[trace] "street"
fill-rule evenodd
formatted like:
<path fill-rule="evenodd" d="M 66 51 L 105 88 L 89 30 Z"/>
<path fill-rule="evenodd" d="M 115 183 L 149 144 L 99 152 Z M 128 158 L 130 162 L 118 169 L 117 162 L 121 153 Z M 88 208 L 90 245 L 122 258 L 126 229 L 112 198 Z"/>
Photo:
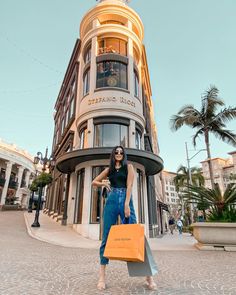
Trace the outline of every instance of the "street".
<path fill-rule="evenodd" d="M 99 262 L 98 249 L 62 247 L 37 240 L 29 236 L 27 232 L 24 217 L 24 213 L 19 211 L 0 211 L 0 232 L 1 236 L 0 247 L 1 250 L 0 255 L 1 262 L 0 267 L 1 278 L 0 283 L 0 295 L 30 295 L 39 294 L 52 295 L 115 294 L 171 294 L 175 295 L 194 294 L 223 294 L 232 295 L 236 294 L 236 253 L 219 251 L 180 251 L 168 250 L 154 251 L 154 255 L 159 268 L 159 274 L 154 279 L 158 286 L 158 291 L 149 291 L 143 286 L 144 278 L 129 278 L 126 265 L 124 262 L 111 261 L 107 271 L 107 283 L 108 287 L 106 291 L 102 292 L 96 289 L 98 267 Z M 179 238 L 176 233 L 173 239 Z M 156 239 L 157 243 L 162 239 Z M 172 242 L 169 236 L 168 241 Z"/>

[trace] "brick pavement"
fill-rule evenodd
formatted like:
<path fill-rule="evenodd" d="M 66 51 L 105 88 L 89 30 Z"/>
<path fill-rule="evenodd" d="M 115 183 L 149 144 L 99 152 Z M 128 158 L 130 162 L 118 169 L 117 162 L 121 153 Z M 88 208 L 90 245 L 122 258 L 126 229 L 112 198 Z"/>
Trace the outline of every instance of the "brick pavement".
<path fill-rule="evenodd" d="M 144 288 L 142 278 L 129 278 L 125 262 L 111 262 L 108 268 L 107 276 L 108 288 L 105 292 L 96 291 L 97 273 L 99 260 L 98 257 L 98 249 L 91 249 L 69 248 L 50 244 L 31 238 L 27 233 L 23 215 L 23 212 L 3 212 L 0 212 L 0 232 L 1 236 L 0 243 L 0 295 L 32 295 L 36 294 L 55 295 L 77 295 L 96 294 L 161 294 L 180 295 L 191 294 L 198 295 L 217 294 L 236 295 L 236 253 L 229 252 L 175 251 L 154 251 L 154 255 L 159 267 L 159 274 L 155 276 L 155 280 L 158 286 L 158 291 L 149 291 Z"/>

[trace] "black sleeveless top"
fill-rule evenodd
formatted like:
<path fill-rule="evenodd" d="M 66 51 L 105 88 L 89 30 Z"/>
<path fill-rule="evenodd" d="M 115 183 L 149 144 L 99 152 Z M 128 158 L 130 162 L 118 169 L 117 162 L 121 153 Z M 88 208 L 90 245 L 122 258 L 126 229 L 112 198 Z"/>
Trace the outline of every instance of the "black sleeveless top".
<path fill-rule="evenodd" d="M 124 165 L 118 169 L 116 169 L 111 173 L 110 173 L 108 177 L 109 177 L 110 185 L 111 187 L 122 188 L 120 187 L 126 188 L 127 186 L 127 178 L 128 172 Z"/>

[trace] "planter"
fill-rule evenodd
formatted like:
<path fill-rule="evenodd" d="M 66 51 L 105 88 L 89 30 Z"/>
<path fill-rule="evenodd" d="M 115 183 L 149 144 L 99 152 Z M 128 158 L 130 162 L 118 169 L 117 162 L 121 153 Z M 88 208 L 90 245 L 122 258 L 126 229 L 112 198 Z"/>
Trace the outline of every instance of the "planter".
<path fill-rule="evenodd" d="M 232 251 L 236 251 L 236 223 L 231 223 L 203 222 L 193 223 L 193 235 L 198 242 L 194 245 L 200 250 L 219 250 Z"/>

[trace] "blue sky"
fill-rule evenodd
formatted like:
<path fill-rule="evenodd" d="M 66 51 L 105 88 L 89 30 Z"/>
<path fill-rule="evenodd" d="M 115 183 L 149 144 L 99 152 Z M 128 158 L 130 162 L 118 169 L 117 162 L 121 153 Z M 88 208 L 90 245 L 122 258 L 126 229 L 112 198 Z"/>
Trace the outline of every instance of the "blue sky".
<path fill-rule="evenodd" d="M 236 0 L 200 0 L 196 1 L 184 0 L 131 0 L 130 5 L 140 15 L 145 27 L 145 43 L 148 59 L 155 113 L 160 149 L 160 155 L 164 161 L 166 170 L 175 171 L 180 164 L 186 165 L 185 142 L 189 142 L 190 156 L 196 154 L 191 143 L 193 131 L 186 127 L 175 133 L 171 132 L 169 126 L 170 117 L 178 111 L 184 104 L 192 104 L 196 107 L 200 106 L 202 93 L 212 84 L 217 86 L 227 106 L 235 106 L 236 64 L 236 36 L 235 32 L 236 24 Z M 40 151 L 44 151 L 47 145 L 51 149 L 53 130 L 53 108 L 76 40 L 79 36 L 79 27 L 82 17 L 90 8 L 96 4 L 96 0 L 40 0 L 23 0 L 19 1 L 7 0 L 0 0 L 0 138 L 27 150 L 33 155 Z M 236 149 L 210 136 L 212 157 L 228 157 L 227 153 Z M 200 161 L 206 159 L 206 154 L 202 152 L 191 161 L 191 165 L 198 165 Z M 197 150 L 205 147 L 203 139 L 198 142 Z M 235 131 L 236 122 L 231 122 L 227 127 Z"/>

